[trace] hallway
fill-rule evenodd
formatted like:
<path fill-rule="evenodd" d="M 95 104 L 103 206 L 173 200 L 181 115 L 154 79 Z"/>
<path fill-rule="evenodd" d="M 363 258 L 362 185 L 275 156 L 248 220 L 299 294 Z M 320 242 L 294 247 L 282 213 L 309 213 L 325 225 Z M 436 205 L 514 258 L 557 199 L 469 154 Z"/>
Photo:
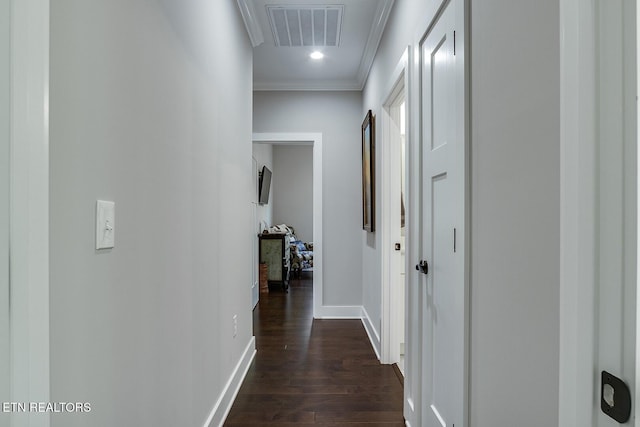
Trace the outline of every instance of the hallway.
<path fill-rule="evenodd" d="M 372 349 L 360 320 L 312 320 L 312 279 L 292 279 L 288 295 L 277 291 L 262 296 L 254 312 L 254 331 L 256 338 L 257 353 L 224 426 L 346 426 L 391 427 L 404 425 L 402 413 L 402 385 L 390 365 L 380 365 Z"/>
<path fill-rule="evenodd" d="M 1 414 L 0 427 L 9 427 L 15 417 L 34 418 L 50 427 L 140 427 L 303 426 L 402 425 L 403 415 L 410 426 L 503 427 L 591 427 L 599 409 L 592 398 L 601 388 L 594 367 L 634 380 L 636 368 L 636 339 L 600 331 L 635 332 L 637 260 L 637 41 L 636 2 L 401 0 L 349 0 L 330 2 L 304 0 L 161 1 L 0 0 L 0 172 L 0 318 L 0 392 L 3 402 L 91 403 L 90 413 Z M 319 177 L 312 193 L 314 219 L 323 227 L 307 239 L 317 246 L 315 284 L 293 282 L 290 294 L 270 293 L 254 311 L 256 233 L 263 230 L 251 207 L 259 204 L 259 179 L 252 158 L 254 134 L 266 142 L 314 142 L 321 168 L 289 164 L 288 172 Z M 404 395 L 392 368 L 377 361 L 392 361 L 395 305 L 387 262 L 395 250 L 389 180 L 394 174 L 391 156 L 392 106 L 402 83 L 407 98 L 405 164 L 406 266 L 406 374 Z M 596 361 L 596 343 L 630 354 L 611 358 L 619 367 Z M 459 320 L 456 334 L 437 334 L 433 326 L 449 314 Z M 456 184 L 457 208 L 434 210 Z M 366 193 L 370 196 L 373 231 L 363 229 Z M 300 45 L 289 21 L 313 37 L 313 44 Z M 438 163 L 456 157 L 459 174 L 450 176 Z M 316 17 L 332 30 L 316 37 Z M 363 117 L 374 118 L 370 133 L 362 134 Z M 450 366 L 447 371 L 434 368 L 434 360 Z M 464 349 L 450 352 L 446 345 L 456 343 Z M 445 299 L 455 286 L 462 295 Z M 431 407 L 436 396 L 446 410 Z"/>

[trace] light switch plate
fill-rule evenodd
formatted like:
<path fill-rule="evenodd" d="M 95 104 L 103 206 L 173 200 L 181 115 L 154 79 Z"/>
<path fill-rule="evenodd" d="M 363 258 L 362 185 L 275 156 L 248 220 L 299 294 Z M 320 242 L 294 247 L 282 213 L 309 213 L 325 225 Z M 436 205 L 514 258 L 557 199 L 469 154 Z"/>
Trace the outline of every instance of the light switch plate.
<path fill-rule="evenodd" d="M 115 203 L 110 201 L 97 200 L 96 209 L 96 249 L 106 249 L 114 247 L 115 239 Z"/>

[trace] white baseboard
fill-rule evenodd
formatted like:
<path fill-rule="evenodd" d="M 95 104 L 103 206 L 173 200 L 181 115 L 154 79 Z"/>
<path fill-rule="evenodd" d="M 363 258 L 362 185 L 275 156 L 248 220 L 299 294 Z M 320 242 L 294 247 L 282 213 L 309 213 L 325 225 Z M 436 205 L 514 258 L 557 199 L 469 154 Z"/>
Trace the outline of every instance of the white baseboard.
<path fill-rule="evenodd" d="M 377 358 L 380 360 L 381 348 L 380 336 L 373 324 L 366 310 L 363 306 L 321 306 L 313 318 L 320 319 L 360 319 L 363 324 Z"/>
<path fill-rule="evenodd" d="M 362 306 L 321 306 L 316 314 L 315 312 L 314 318 L 319 319 L 360 319 L 362 316 Z"/>
<path fill-rule="evenodd" d="M 381 344 L 380 337 L 373 324 L 365 308 L 361 306 L 361 319 L 374 351 L 378 359 L 381 360 L 381 350 Z"/>
<path fill-rule="evenodd" d="M 210 414 L 205 423 L 204 427 L 222 426 L 227 417 L 252 361 L 256 354 L 255 337 L 252 336 L 243 354 L 235 368 Z"/>

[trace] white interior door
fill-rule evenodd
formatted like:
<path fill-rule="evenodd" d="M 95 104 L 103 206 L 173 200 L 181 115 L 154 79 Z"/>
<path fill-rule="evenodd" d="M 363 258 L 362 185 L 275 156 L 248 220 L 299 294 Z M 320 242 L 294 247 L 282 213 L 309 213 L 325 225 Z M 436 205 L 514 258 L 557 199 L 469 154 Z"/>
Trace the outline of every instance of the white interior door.
<path fill-rule="evenodd" d="M 396 343 L 398 354 L 398 365 L 404 376 L 405 370 L 404 364 L 405 358 L 405 351 L 406 329 L 405 325 L 406 313 L 406 207 L 406 155 L 406 100 L 403 92 L 401 99 L 397 101 L 401 103 L 395 107 L 395 112 L 398 123 L 399 130 L 396 148 L 393 150 L 397 157 L 394 161 L 399 169 L 394 172 L 397 177 L 396 191 L 397 190 L 395 209 L 397 215 L 395 219 L 396 223 L 397 240 L 400 244 L 400 249 L 395 251 L 397 254 L 395 274 L 397 301 L 396 308 Z"/>
<path fill-rule="evenodd" d="M 422 330 L 423 371 L 422 376 L 422 425 L 432 427 L 463 427 L 466 423 L 466 303 L 464 240 L 465 202 L 464 169 L 465 163 L 464 116 L 459 109 L 464 103 L 464 80 L 460 81 L 460 61 L 455 55 L 456 2 L 449 2 L 420 45 L 421 112 L 422 186 L 422 259 L 428 264 L 423 269 L 420 282 L 423 319 Z"/>
<path fill-rule="evenodd" d="M 400 370 L 404 373 L 405 315 L 405 288 L 406 284 L 405 275 L 405 242 L 404 207 L 406 194 L 404 173 L 405 173 L 404 159 L 405 125 L 403 112 L 405 103 L 404 84 L 402 82 L 402 90 L 388 108 L 389 117 L 387 121 L 389 145 L 387 153 L 389 161 L 388 169 L 389 201 L 390 206 L 385 212 L 387 217 L 390 241 L 393 242 L 393 249 L 388 254 L 389 266 L 390 330 L 390 346 L 388 358 L 388 363 L 397 363 Z"/>

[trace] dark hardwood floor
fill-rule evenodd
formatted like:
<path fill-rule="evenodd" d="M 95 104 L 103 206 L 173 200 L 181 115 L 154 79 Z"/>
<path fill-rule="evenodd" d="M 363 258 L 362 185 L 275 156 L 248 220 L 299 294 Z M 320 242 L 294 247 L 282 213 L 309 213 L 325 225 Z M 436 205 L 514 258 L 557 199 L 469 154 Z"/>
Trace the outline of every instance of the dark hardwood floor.
<path fill-rule="evenodd" d="M 256 337 L 257 353 L 224 426 L 264 426 L 384 427 L 404 427 L 402 412 L 403 388 L 391 365 L 381 365 L 376 357 L 360 320 L 312 320 L 312 281 L 303 277 L 290 282 L 289 294 L 273 289 L 268 295 L 262 294 L 254 313 L 254 332 Z"/>

